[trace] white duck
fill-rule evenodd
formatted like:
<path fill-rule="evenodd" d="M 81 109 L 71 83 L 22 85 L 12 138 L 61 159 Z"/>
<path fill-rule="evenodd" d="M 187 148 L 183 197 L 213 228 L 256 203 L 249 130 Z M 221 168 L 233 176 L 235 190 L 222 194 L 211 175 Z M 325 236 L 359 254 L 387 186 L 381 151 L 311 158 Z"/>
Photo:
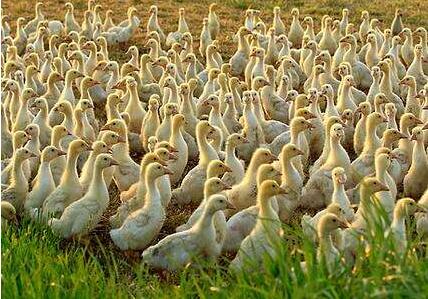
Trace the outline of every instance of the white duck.
<path fill-rule="evenodd" d="M 274 180 L 266 180 L 261 185 L 259 195 L 258 194 L 260 205 L 258 218 L 255 226 L 249 235 L 244 239 L 236 256 L 229 266 L 232 271 L 239 271 L 245 268 L 250 269 L 261 268 L 263 260 L 267 257 L 275 260 L 277 253 L 276 247 L 280 245 L 282 232 L 281 225 L 279 218 L 272 206 L 272 201 L 275 195 L 286 193 Z"/>
<path fill-rule="evenodd" d="M 144 249 L 157 237 L 165 219 L 165 209 L 162 207 L 160 191 L 156 183 L 156 179 L 166 174 L 171 174 L 170 170 L 158 163 L 152 163 L 147 167 L 145 180 L 147 190 L 143 206 L 128 216 L 120 228 L 111 230 L 110 235 L 114 243 L 122 250 L 139 250 Z"/>
<path fill-rule="evenodd" d="M 54 232 L 63 238 L 80 237 L 86 235 L 97 226 L 105 210 L 107 209 L 109 201 L 109 195 L 107 187 L 103 177 L 103 170 L 108 167 L 119 164 L 108 154 L 100 154 L 96 159 L 94 166 L 94 173 L 89 187 L 87 192 L 83 197 L 66 207 L 60 219 L 54 218 L 49 221 L 49 224 Z"/>
<path fill-rule="evenodd" d="M 190 229 L 167 236 L 157 244 L 146 249 L 142 254 L 143 262 L 156 269 L 164 269 L 172 271 L 181 269 L 190 263 L 195 262 L 202 257 L 210 260 L 214 260 L 220 255 L 220 251 L 213 245 L 216 241 L 216 234 L 213 217 L 222 209 L 233 208 L 225 196 L 219 194 L 210 197 L 199 220 Z"/>

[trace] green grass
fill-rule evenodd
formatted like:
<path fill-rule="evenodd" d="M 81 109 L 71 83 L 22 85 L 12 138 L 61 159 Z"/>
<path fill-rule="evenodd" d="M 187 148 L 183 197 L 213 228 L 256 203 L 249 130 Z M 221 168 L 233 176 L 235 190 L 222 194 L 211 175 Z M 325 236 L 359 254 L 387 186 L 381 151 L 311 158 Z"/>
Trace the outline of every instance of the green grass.
<path fill-rule="evenodd" d="M 354 268 L 340 267 L 333 273 L 328 273 L 324 266 L 315 262 L 316 253 L 314 247 L 302 237 L 300 228 L 285 227 L 288 242 L 279 246 L 280 258 L 274 261 L 266 261 L 265 271 L 259 270 L 233 275 L 227 272 L 227 261 L 224 257 L 218 265 L 206 265 L 200 269 L 188 268 L 180 273 L 154 273 L 143 267 L 138 260 L 128 261 L 107 241 L 94 240 L 86 247 L 80 244 L 62 241 L 43 226 L 25 221 L 20 228 L 10 227 L 2 232 L 2 298 L 162 298 L 169 297 L 192 298 L 196 297 L 209 298 L 342 298 L 404 298 L 428 298 L 428 254 L 426 249 L 416 247 L 414 242 L 410 244 L 411 249 L 403 259 L 395 255 L 390 238 L 385 240 L 383 231 L 377 229 L 376 236 L 368 236 L 371 246 L 370 252 L 366 253 L 361 249 Z M 300 272 L 299 264 L 301 260 L 308 260 L 308 274 Z"/>

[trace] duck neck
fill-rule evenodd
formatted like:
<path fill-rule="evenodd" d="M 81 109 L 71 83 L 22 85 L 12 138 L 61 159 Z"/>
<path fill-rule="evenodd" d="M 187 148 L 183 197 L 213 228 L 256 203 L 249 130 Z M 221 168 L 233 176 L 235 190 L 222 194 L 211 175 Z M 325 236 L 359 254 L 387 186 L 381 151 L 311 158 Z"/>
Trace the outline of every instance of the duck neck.
<path fill-rule="evenodd" d="M 213 160 L 218 159 L 218 155 L 216 151 L 211 144 L 207 142 L 207 135 L 201 132 L 197 132 L 197 142 L 200 155 L 199 161 L 199 165 L 205 166 L 206 167 L 211 160 Z"/>
<path fill-rule="evenodd" d="M 207 204 L 201 215 L 201 216 L 192 228 L 193 231 L 198 232 L 203 232 L 207 230 L 208 229 L 213 228 L 213 217 L 215 213 L 216 212 L 213 213 L 210 208 L 208 204 Z"/>
<path fill-rule="evenodd" d="M 239 34 L 238 45 L 238 52 L 242 52 L 245 56 L 247 59 L 250 51 L 250 49 L 249 44 L 244 34 Z"/>
<path fill-rule="evenodd" d="M 161 209 L 163 210 L 161 201 L 160 200 L 160 192 L 158 186 L 156 182 L 157 181 L 157 177 L 155 177 L 149 174 L 145 176 L 145 186 L 146 184 L 147 191 L 145 195 L 145 201 L 144 206 L 147 207 L 152 207 L 156 208 Z"/>
<path fill-rule="evenodd" d="M 394 211 L 393 219 L 391 225 L 396 231 L 400 231 L 405 233 L 406 230 L 405 221 L 404 211 L 399 207 L 397 207 Z"/>
<path fill-rule="evenodd" d="M 348 62 L 352 64 L 350 65 L 355 65 L 357 61 L 356 60 L 356 54 L 357 56 L 356 49 L 356 45 L 353 41 L 351 44 L 350 42 L 350 47 L 348 51 L 346 53 L 345 51 L 344 57 L 343 59 Z"/>
<path fill-rule="evenodd" d="M 388 66 L 387 70 L 383 71 L 383 74 L 380 84 L 381 91 L 382 90 L 389 92 L 392 92 L 391 79 L 390 70 Z"/>
<path fill-rule="evenodd" d="M 61 178 L 61 182 L 60 183 L 61 185 L 71 183 L 79 182 L 76 166 L 79 154 L 74 151 L 69 150 L 67 157 L 66 166 L 65 170 Z"/>
<path fill-rule="evenodd" d="M 103 177 L 103 171 L 104 169 L 98 166 L 95 166 L 95 167 L 92 178 L 91 183 L 88 189 L 88 193 L 95 194 L 99 195 L 108 193 L 108 190 L 105 181 Z M 98 196 L 97 199 L 98 201 Z"/>
<path fill-rule="evenodd" d="M 380 140 L 376 133 L 377 126 L 378 125 L 372 122 L 368 122 L 366 126 L 366 135 L 364 143 L 364 147 L 363 152 L 366 153 L 374 153 L 375 150 L 379 147 L 380 141 Z"/>
<path fill-rule="evenodd" d="M 412 153 L 412 165 L 411 163 L 412 168 L 416 169 L 416 174 L 417 173 L 425 173 L 426 169 L 428 169 L 428 164 L 426 161 L 427 159 L 425 151 L 424 143 L 423 139 L 421 139 L 415 141 Z M 422 170 L 421 172 L 417 171 L 417 170 Z"/>
<path fill-rule="evenodd" d="M 22 167 L 23 161 L 20 159 L 15 158 L 15 159 L 12 166 L 11 181 L 11 185 L 17 187 L 22 188 L 20 187 L 25 188 L 25 186 L 28 190 L 28 182 L 24 174 Z"/>

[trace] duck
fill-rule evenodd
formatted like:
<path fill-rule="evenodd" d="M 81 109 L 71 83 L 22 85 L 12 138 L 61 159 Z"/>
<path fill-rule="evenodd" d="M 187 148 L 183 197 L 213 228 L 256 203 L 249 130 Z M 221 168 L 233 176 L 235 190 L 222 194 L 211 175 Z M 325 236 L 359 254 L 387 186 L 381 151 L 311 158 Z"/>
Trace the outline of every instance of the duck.
<path fill-rule="evenodd" d="M 172 191 L 172 201 L 177 203 L 182 202 L 192 202 L 201 198 L 203 194 L 203 184 L 206 178 L 206 171 L 210 161 L 218 159 L 218 153 L 208 141 L 207 138 L 211 138 L 215 131 L 214 127 L 210 125 L 208 121 L 200 121 L 197 125 L 196 132 L 197 138 L 197 144 L 199 152 L 199 160 L 198 165 L 188 172 L 188 173 L 183 179 L 180 186 Z"/>
<path fill-rule="evenodd" d="M 404 139 L 400 139 L 398 146 L 400 150 L 402 150 L 406 156 L 409 161 L 412 159 L 413 147 L 413 142 L 410 140 L 411 136 L 411 129 L 415 126 L 423 124 L 423 122 L 418 118 L 412 114 L 410 113 L 405 113 L 401 116 L 399 125 L 400 129 L 400 132 L 406 136 L 408 138 Z"/>
<path fill-rule="evenodd" d="M 414 47 L 414 57 L 412 61 L 407 70 L 407 75 L 410 75 L 414 77 L 416 81 L 417 87 L 418 90 L 422 89 L 424 85 L 428 83 L 428 76 L 424 74 L 423 65 L 423 61 L 428 60 L 422 58 L 423 53 L 423 49 L 422 45 L 419 44 Z"/>
<path fill-rule="evenodd" d="M 224 98 L 224 102 L 226 106 L 225 110 L 222 116 L 223 122 L 225 125 L 227 129 L 230 134 L 237 133 L 241 131 L 243 127 L 242 126 L 237 119 L 237 117 L 239 114 L 237 109 L 236 108 L 233 94 L 229 92 L 225 94 Z"/>
<path fill-rule="evenodd" d="M 30 139 L 32 137 L 24 131 L 16 131 L 13 135 L 12 143 L 13 151 L 11 158 L 6 160 L 2 161 L 2 165 L 1 180 L 2 184 L 9 184 L 13 167 L 13 163 L 14 155 L 17 149 L 24 147 Z M 25 178 L 29 179 L 31 174 L 29 164 L 27 158 L 23 163 L 22 167 Z"/>
<path fill-rule="evenodd" d="M 218 16 L 216 14 L 215 9 L 217 6 L 217 4 L 215 3 L 211 3 L 209 7 L 208 22 L 209 23 L 207 23 L 211 38 L 214 40 L 216 40 L 220 30 L 220 25 Z"/>
<path fill-rule="evenodd" d="M 360 155 L 363 149 L 364 144 L 366 127 L 367 117 L 371 112 L 371 104 L 368 102 L 364 102 L 359 104 L 358 108 L 355 111 L 355 115 L 360 114 L 360 117 L 355 126 L 354 136 L 353 138 L 354 150 L 357 155 Z"/>
<path fill-rule="evenodd" d="M 411 198 L 407 198 L 403 198 L 397 201 L 394 210 L 394 216 L 391 225 L 390 230 L 390 234 L 393 240 L 394 244 L 395 251 L 398 255 L 403 256 L 407 250 L 408 246 L 406 231 L 406 216 L 411 216 L 418 212 L 425 212 L 426 208 L 417 203 Z"/>
<path fill-rule="evenodd" d="M 30 177 L 32 177 L 36 174 L 39 164 L 40 160 L 39 158 L 41 153 L 40 148 L 39 134 L 40 130 L 37 124 L 30 124 L 25 128 L 24 132 L 28 134 L 30 137 L 30 139 L 24 147 L 28 149 L 38 157 L 34 158 L 30 158 L 28 161 L 30 173 Z"/>
<path fill-rule="evenodd" d="M 373 172 L 374 168 L 373 169 L 374 156 L 376 149 L 380 147 L 381 143 L 380 138 L 376 135 L 376 130 L 379 125 L 388 121 L 379 112 L 373 112 L 367 116 L 366 125 L 366 130 L 364 144 L 363 149 L 361 153 L 358 158 L 353 161 L 351 165 L 351 178 L 352 182 L 357 183 L 366 175 Z"/>
<path fill-rule="evenodd" d="M 1 157 L 2 161 L 3 159 L 11 157 L 13 153 L 12 135 L 9 129 L 8 123 L 8 119 L 6 116 L 4 106 L 2 102 L 1 107 L 1 116 L 0 114 L 1 120 L 1 146 L 2 150 L 1 151 Z"/>
<path fill-rule="evenodd" d="M 227 138 L 230 134 L 228 129 L 223 121 L 222 115 L 220 109 L 220 104 L 221 104 L 218 96 L 214 95 L 211 95 L 203 101 L 201 105 L 203 106 L 207 106 L 211 107 L 208 120 L 210 124 L 221 129 L 222 139 L 227 139 Z"/>
<path fill-rule="evenodd" d="M 402 18 L 403 14 L 401 9 L 396 9 L 395 12 L 394 18 L 391 24 L 391 31 L 393 35 L 397 35 L 401 33 L 404 27 L 402 22 Z"/>
<path fill-rule="evenodd" d="M 52 128 L 49 124 L 48 119 L 48 106 L 46 98 L 38 98 L 30 105 L 30 109 L 38 109 L 39 111 L 35 117 L 31 122 L 39 127 L 39 137 L 40 145 L 42 149 L 51 143 Z"/>
<path fill-rule="evenodd" d="M 96 159 L 94 166 L 94 173 L 88 190 L 83 197 L 67 206 L 60 218 L 51 218 L 48 223 L 54 233 L 66 239 L 74 237 L 81 237 L 87 234 L 95 228 L 100 221 L 102 216 L 108 205 L 109 201 L 109 195 L 107 187 L 103 178 L 103 169 L 118 164 L 109 154 L 100 154 Z"/>
<path fill-rule="evenodd" d="M 331 202 L 326 208 L 322 210 L 317 213 L 312 217 L 307 214 L 303 215 L 301 221 L 302 230 L 305 235 L 312 243 L 316 244 L 320 242 L 323 238 L 319 238 L 318 232 L 318 228 L 324 216 L 333 214 L 332 215 L 336 216 L 338 220 L 340 220 L 346 224 L 346 221 L 344 215 L 344 211 L 338 203 Z"/>
<path fill-rule="evenodd" d="M 81 175 L 79 179 L 79 180 L 84 191 L 86 191 L 88 188 L 92 179 L 94 171 L 94 164 L 96 160 L 96 159 L 100 154 L 105 153 L 111 154 L 112 153 L 110 148 L 109 147 L 105 142 L 101 140 L 98 140 L 92 143 L 92 150 L 84 163 L 83 167 L 81 169 Z"/>
<path fill-rule="evenodd" d="M 75 20 L 74 13 L 74 7 L 72 3 L 71 2 L 67 2 L 65 5 L 66 11 L 64 19 L 64 28 L 66 33 L 70 33 L 71 31 L 80 32 L 81 30 L 81 28 L 77 21 Z"/>
<path fill-rule="evenodd" d="M 291 12 L 292 17 L 292 21 L 288 35 L 288 38 L 291 43 L 297 48 L 298 48 L 302 45 L 302 41 L 304 33 L 304 31 L 300 23 L 299 18 L 299 11 L 297 8 L 293 8 Z"/>
<path fill-rule="evenodd" d="M 118 188 L 121 192 L 129 189 L 131 185 L 138 181 L 139 171 L 139 165 L 135 162 L 134 162 L 130 156 L 129 149 L 129 143 L 127 131 L 127 127 L 123 119 L 114 119 L 105 124 L 100 130 L 110 130 L 115 132 L 124 137 L 127 140 L 123 143 L 116 144 L 112 147 L 113 157 L 120 164 L 117 166 L 115 166 L 114 179 L 116 184 Z"/>
<path fill-rule="evenodd" d="M 49 195 L 44 201 L 42 209 L 42 214 L 44 218 L 48 218 L 53 215 L 56 216 L 61 215 L 65 208 L 69 205 L 83 196 L 83 190 L 78 177 L 76 166 L 79 155 L 85 151 L 90 151 L 91 149 L 87 143 L 79 138 L 71 142 L 67 152 L 67 158 L 66 165 L 59 184 Z"/>
<path fill-rule="evenodd" d="M 414 51 L 413 36 L 410 28 L 403 28 L 399 35 L 404 40 L 400 49 L 400 54 L 402 59 L 404 63 L 407 68 L 412 63 L 414 56 Z"/>
<path fill-rule="evenodd" d="M 158 33 L 161 43 L 164 44 L 166 40 L 166 37 L 164 33 L 159 24 L 158 19 L 158 7 L 155 5 L 151 5 L 149 11 L 150 15 L 149 19 L 147 23 L 147 32 L 151 32 L 154 31 Z"/>
<path fill-rule="evenodd" d="M 244 91 L 242 99 L 243 105 L 243 120 L 244 122 L 242 131 L 245 136 L 249 142 L 241 145 L 237 147 L 237 152 L 238 156 L 246 161 L 250 161 L 251 157 L 254 152 L 260 145 L 265 143 L 263 131 L 254 112 L 252 97 L 250 91 Z"/>
<path fill-rule="evenodd" d="M 428 185 L 424 177 L 419 175 L 428 172 L 428 163 L 427 156 L 425 151 L 424 142 L 424 135 L 423 131 L 421 127 L 416 127 L 412 129 L 411 141 L 414 141 L 412 156 L 411 165 L 407 173 L 404 178 L 403 182 L 404 188 L 404 195 L 413 198 L 419 198 L 422 196 Z"/>
<path fill-rule="evenodd" d="M 324 23 L 324 27 L 323 34 L 318 44 L 320 50 L 326 50 L 331 54 L 329 55 L 334 55 L 335 52 L 338 46 L 337 43 L 332 34 L 332 25 L 333 21 L 332 18 L 326 18 Z"/>
<path fill-rule="evenodd" d="M 32 153 L 28 150 L 24 148 L 20 148 L 15 151 L 12 162 L 12 167 L 10 183 L 1 193 L 2 201 L 6 201 L 13 205 L 16 211 L 17 215 L 21 215 L 24 211 L 24 205 L 28 194 L 29 186 L 27 178 L 24 175 L 22 168 L 23 162 L 32 157 L 36 157 L 36 155 Z"/>
<path fill-rule="evenodd" d="M 147 191 L 145 197 L 143 206 L 129 215 L 120 227 L 110 231 L 110 236 L 114 244 L 121 250 L 140 250 L 144 249 L 157 237 L 165 219 L 165 211 L 162 206 L 160 192 L 155 179 L 167 174 L 171 174 L 170 170 L 159 163 L 155 162 L 147 166 L 145 179 Z"/>
<path fill-rule="evenodd" d="M 330 201 L 333 190 L 333 183 L 330 174 L 333 169 L 340 166 L 347 172 L 349 172 L 351 164 L 348 154 L 341 144 L 341 140 L 344 138 L 345 134 L 343 126 L 339 123 L 331 125 L 330 132 L 330 149 L 326 161 L 319 169 L 312 173 L 305 186 L 302 191 L 301 202 L 300 204 L 304 206 L 319 207 L 326 206 Z M 313 197 L 316 192 L 317 196 Z M 317 197 L 317 201 L 313 199 Z"/>
<path fill-rule="evenodd" d="M 180 156 L 180 159 L 178 159 L 169 165 L 169 169 L 174 173 L 170 176 L 171 184 L 176 185 L 181 179 L 188 161 L 188 146 L 183 136 L 182 131 L 184 129 L 184 125 L 186 121 L 184 115 L 180 114 L 175 114 L 172 120 L 171 127 L 171 133 L 169 141 L 170 145 L 176 149 Z"/>
<path fill-rule="evenodd" d="M 359 186 L 360 199 L 360 203 L 353 222 L 352 222 L 348 228 L 344 229 L 341 233 L 342 237 L 338 245 L 339 250 L 344 252 L 344 258 L 347 263 L 352 262 L 353 258 L 353 255 L 357 249 L 359 243 L 358 238 L 361 234 L 371 228 L 369 225 L 373 225 L 373 221 L 377 221 L 377 219 L 373 219 L 371 212 L 374 204 L 372 198 L 375 197 L 377 192 L 388 191 L 388 187 L 377 180 L 376 178 L 367 176 L 362 179 Z"/>
<path fill-rule="evenodd" d="M 427 212 L 417 215 L 416 230 L 418 234 L 421 238 L 426 239 L 428 232 L 428 212 Z M 420 200 L 418 201 L 418 205 L 420 206 L 426 210 L 428 206 L 428 188 L 424 193 Z"/>
<path fill-rule="evenodd" d="M 304 179 L 293 164 L 293 161 L 296 157 L 304 155 L 304 152 L 298 148 L 295 144 L 289 143 L 283 146 L 280 157 L 281 169 L 282 176 L 281 177 L 281 187 L 286 190 L 287 190 L 287 194 L 277 196 L 278 208 L 278 215 L 282 222 L 289 222 L 294 211 L 298 206 L 299 200 L 301 193 L 303 185 L 303 179 Z"/>
<path fill-rule="evenodd" d="M 161 107 L 161 112 L 163 109 L 163 120 L 161 124 L 159 126 L 156 131 L 156 136 L 159 141 L 164 141 L 169 140 L 171 133 L 171 125 L 173 116 L 177 114 L 178 112 L 178 108 L 177 104 L 173 103 L 168 103 Z"/>
<path fill-rule="evenodd" d="M 132 185 L 128 190 L 121 192 L 120 196 L 121 204 L 114 215 L 110 217 L 110 223 L 112 228 L 119 228 L 130 214 L 143 206 L 143 202 L 146 191 L 146 187 L 145 182 L 147 166 L 156 162 L 166 167 L 168 165 L 167 161 L 176 157 L 165 148 L 156 148 L 153 152 L 146 154 L 143 158 L 140 164 L 139 177 L 138 181 Z M 161 194 L 161 201 L 163 197 L 170 197 L 170 190 L 160 190 Z M 161 189 L 161 181 L 160 178 L 157 182 L 157 186 Z"/>
<path fill-rule="evenodd" d="M 406 99 L 406 103 L 404 112 L 407 113 L 411 113 L 415 115 L 415 116 L 419 118 L 421 114 L 422 107 L 421 106 L 418 98 L 417 97 L 417 87 L 415 77 L 414 77 L 410 75 L 406 75 L 400 82 L 401 85 L 404 85 L 408 87 L 408 90 Z"/>
<path fill-rule="evenodd" d="M 236 147 L 237 147 L 248 142 L 248 140 L 240 134 L 236 133 L 232 133 L 227 139 L 225 147 L 226 151 L 225 162 L 227 166 L 231 169 L 231 172 L 225 173 L 223 177 L 223 181 L 227 184 L 231 186 L 239 183 L 244 179 L 245 173 L 245 163 L 236 156 Z"/>
<path fill-rule="evenodd" d="M 257 188 L 256 190 L 257 182 L 257 169 L 262 165 L 271 163 L 278 158 L 267 149 L 259 148 L 254 153 L 249 164 L 243 179 L 238 184 L 233 186 L 227 193 L 228 200 L 236 207 L 236 211 L 239 211 L 255 204 L 256 200 Z"/>
<path fill-rule="evenodd" d="M 368 90 L 372 83 L 372 78 L 370 74 L 370 69 L 363 63 L 357 60 L 356 53 L 357 42 L 355 37 L 352 35 L 347 35 L 340 40 L 341 43 L 346 43 L 350 45 L 348 51 L 344 54 L 343 59 L 346 62 L 350 63 L 352 70 L 352 74 L 355 80 L 356 87 L 361 90 Z"/>
<path fill-rule="evenodd" d="M 220 210 L 233 208 L 224 195 L 217 194 L 210 197 L 205 206 L 201 216 L 195 224 L 187 230 L 170 235 L 160 241 L 155 245 L 151 246 L 143 251 L 142 258 L 144 263 L 155 269 L 164 269 L 170 271 L 176 271 L 181 269 L 190 263 L 197 263 L 199 257 L 203 257 L 214 261 L 220 254 L 219 248 L 211 246 L 216 243 L 216 231 L 214 225 L 214 217 Z M 171 258 L 172 252 L 176 258 Z M 175 245 L 182 244 L 178 247 Z"/>
<path fill-rule="evenodd" d="M 345 170 L 341 167 L 337 167 L 332 170 L 331 174 L 333 181 L 333 193 L 331 199 L 331 203 L 335 203 L 339 205 L 342 210 L 343 214 L 343 218 L 350 223 L 354 220 L 355 214 L 348 197 L 345 191 L 345 187 L 347 180 L 347 176 Z"/>
<path fill-rule="evenodd" d="M 341 255 L 339 251 L 335 246 L 332 241 L 332 236 L 334 232 L 338 229 L 344 229 L 348 228 L 348 223 L 342 220 L 334 214 L 330 213 L 326 213 L 326 214 L 322 216 L 318 223 L 317 228 L 317 234 L 319 241 L 319 245 L 317 249 L 317 260 L 321 263 L 325 263 L 329 272 L 333 272 L 340 264 L 341 260 Z"/>
<path fill-rule="evenodd" d="M 18 224 L 18 220 L 15 207 L 10 203 L 6 201 L 1 201 L 0 206 L 1 204 L 1 224 L 3 228 L 4 231 L 6 231 L 8 226 L 11 224 L 15 224 L 16 225 Z"/>
<path fill-rule="evenodd" d="M 31 123 L 33 115 L 29 112 L 28 107 L 28 102 L 33 98 L 37 96 L 37 95 L 33 90 L 28 88 L 24 88 L 22 92 L 22 96 L 20 98 L 20 106 L 18 110 L 15 118 L 12 125 L 12 132 L 15 132 L 19 130 L 24 130 L 27 125 Z"/>
<path fill-rule="evenodd" d="M 187 230 L 194 226 L 199 220 L 203 215 L 205 208 L 209 201 L 211 197 L 221 192 L 221 191 L 230 189 L 230 186 L 226 185 L 222 180 L 216 177 L 207 179 L 205 183 L 204 190 L 204 198 L 196 210 L 192 214 L 188 220 L 184 225 L 177 227 L 176 231 L 178 232 Z M 213 222 L 216 233 L 215 241 L 212 245 L 216 247 L 218 252 L 221 252 L 223 245 L 225 241 L 226 233 L 227 228 L 225 216 L 223 212 L 218 212 L 214 214 Z"/>
<path fill-rule="evenodd" d="M 252 268 L 255 266 L 260 267 L 266 255 L 273 259 L 276 257 L 276 246 L 278 246 L 281 239 L 282 232 L 281 225 L 278 215 L 272 207 L 272 202 L 275 195 L 283 194 L 287 192 L 279 186 L 278 183 L 272 180 L 266 180 L 261 185 L 258 197 L 260 205 L 257 221 L 251 233 L 243 240 L 236 256 L 229 265 L 229 269 L 233 271 L 239 271 L 248 267 Z"/>
<path fill-rule="evenodd" d="M 386 153 L 379 153 L 379 150 L 377 150 L 375 158 L 375 166 L 376 178 L 383 184 L 387 186 L 389 190 L 385 191 L 379 192 L 376 198 L 376 202 L 386 215 L 390 219 L 392 219 L 394 206 L 395 206 L 395 199 L 397 191 L 397 188 L 392 178 L 387 171 L 391 163 L 391 157 Z"/>
<path fill-rule="evenodd" d="M 142 123 L 141 131 L 140 136 L 140 140 L 143 146 L 146 151 L 148 150 L 148 140 L 151 136 L 155 136 L 156 132 L 160 125 L 160 119 L 158 111 L 159 107 L 159 103 L 158 101 L 159 97 L 153 94 L 149 101 L 148 106 L 148 111 L 145 116 Z"/>
<path fill-rule="evenodd" d="M 230 59 L 230 63 L 232 67 L 232 76 L 239 76 L 243 74 L 249 59 L 250 48 L 246 37 L 252 32 L 246 27 L 240 27 L 237 33 L 238 39 L 238 46 L 237 50 L 234 55 Z"/>

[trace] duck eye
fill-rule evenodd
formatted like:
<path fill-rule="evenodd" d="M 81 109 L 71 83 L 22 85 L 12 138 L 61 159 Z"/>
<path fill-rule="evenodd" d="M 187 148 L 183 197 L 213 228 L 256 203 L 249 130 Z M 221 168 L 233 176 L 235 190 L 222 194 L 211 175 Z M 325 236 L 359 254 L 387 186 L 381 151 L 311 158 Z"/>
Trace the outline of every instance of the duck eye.
<path fill-rule="evenodd" d="M 160 170 L 162 168 L 159 166 L 156 168 Z"/>
<path fill-rule="evenodd" d="M 107 161 L 107 158 L 105 156 L 104 161 Z"/>
<path fill-rule="evenodd" d="M 51 152 L 54 152 L 56 150 L 52 149 L 51 148 Z"/>
<path fill-rule="evenodd" d="M 337 220 L 335 219 L 333 219 L 333 222 L 337 222 Z"/>

